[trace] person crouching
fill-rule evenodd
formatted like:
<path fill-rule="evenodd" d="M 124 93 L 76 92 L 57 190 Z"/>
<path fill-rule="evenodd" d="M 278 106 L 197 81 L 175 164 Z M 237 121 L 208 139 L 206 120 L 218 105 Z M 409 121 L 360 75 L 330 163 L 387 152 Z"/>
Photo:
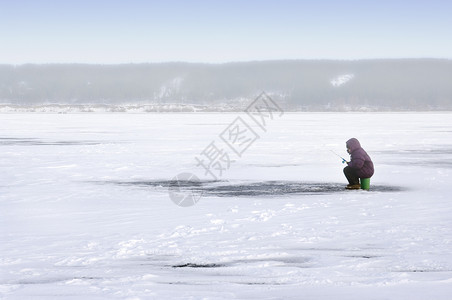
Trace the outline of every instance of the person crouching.
<path fill-rule="evenodd" d="M 350 160 L 347 164 L 343 171 L 349 183 L 346 187 L 346 189 L 360 189 L 360 178 L 369 178 L 373 176 L 374 172 L 374 166 L 372 161 L 370 157 L 367 153 L 361 146 L 359 141 L 355 138 L 350 138 L 346 143 L 347 151 L 350 155 Z"/>

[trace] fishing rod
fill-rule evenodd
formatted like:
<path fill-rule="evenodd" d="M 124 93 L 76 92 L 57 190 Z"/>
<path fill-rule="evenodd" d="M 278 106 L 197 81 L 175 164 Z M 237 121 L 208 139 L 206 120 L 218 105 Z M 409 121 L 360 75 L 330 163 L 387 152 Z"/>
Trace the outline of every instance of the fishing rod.
<path fill-rule="evenodd" d="M 342 163 L 347 163 L 347 160 L 332 150 L 330 150 L 332 153 L 342 159 Z"/>

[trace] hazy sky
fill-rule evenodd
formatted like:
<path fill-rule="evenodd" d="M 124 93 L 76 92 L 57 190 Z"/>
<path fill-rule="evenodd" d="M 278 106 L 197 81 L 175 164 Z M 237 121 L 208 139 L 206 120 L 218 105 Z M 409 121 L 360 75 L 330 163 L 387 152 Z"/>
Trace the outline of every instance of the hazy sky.
<path fill-rule="evenodd" d="M 345 59 L 417 57 L 452 58 L 452 0 L 368 1 L 363 0 L 313 1 L 280 0 L 276 1 L 238 0 L 209 1 L 205 0 L 148 0 L 53 0 L 0 0 L 0 63 L 16 64 L 29 63 L 126 63 L 179 61 L 196 62 L 221 62 L 278 59 Z"/>

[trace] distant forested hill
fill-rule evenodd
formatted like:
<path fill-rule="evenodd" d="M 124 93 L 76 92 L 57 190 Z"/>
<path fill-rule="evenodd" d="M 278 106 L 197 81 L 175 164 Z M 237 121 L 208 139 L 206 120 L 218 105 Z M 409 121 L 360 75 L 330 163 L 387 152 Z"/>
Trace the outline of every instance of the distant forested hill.
<path fill-rule="evenodd" d="M 105 65 L 68 64 L 18 65 L 0 65 L 0 103 L 18 105 L 39 105 L 53 103 L 77 105 L 82 104 L 157 104 L 174 103 L 213 106 L 243 104 L 264 91 L 287 109 L 298 110 L 331 110 L 366 107 L 375 109 L 438 110 L 452 109 L 452 61 L 440 59 L 391 59 L 389 60 L 360 60 L 354 61 L 308 60 L 270 61 L 215 64 L 174 63 Z"/>

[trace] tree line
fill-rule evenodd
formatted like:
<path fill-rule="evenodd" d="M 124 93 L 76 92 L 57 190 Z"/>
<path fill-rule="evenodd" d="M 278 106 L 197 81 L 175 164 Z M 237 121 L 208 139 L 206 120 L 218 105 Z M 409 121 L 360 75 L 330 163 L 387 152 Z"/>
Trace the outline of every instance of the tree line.
<path fill-rule="evenodd" d="M 380 59 L 372 60 L 342 61 L 338 60 L 291 60 L 244 62 L 217 64 L 177 63 L 102 65 L 78 64 L 44 64 L 0 65 L 0 103 L 20 105 L 37 105 L 49 103 L 78 104 L 172 103 L 210 105 L 233 103 L 241 99 L 251 99 L 264 91 L 288 109 L 324 109 L 348 106 L 353 107 L 362 106 L 393 109 L 452 109 L 452 61 L 444 59 Z M 334 85 L 332 81 L 343 78 L 349 78 L 341 84 Z"/>

